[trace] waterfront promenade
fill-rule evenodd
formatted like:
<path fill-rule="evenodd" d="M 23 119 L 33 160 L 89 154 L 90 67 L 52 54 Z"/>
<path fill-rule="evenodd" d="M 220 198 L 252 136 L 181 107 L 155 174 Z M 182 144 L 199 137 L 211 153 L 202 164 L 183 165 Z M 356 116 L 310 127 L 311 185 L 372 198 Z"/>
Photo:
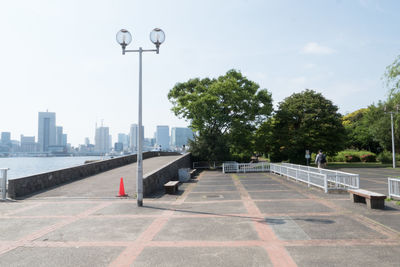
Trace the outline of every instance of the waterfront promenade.
<path fill-rule="evenodd" d="M 124 183 L 125 191 L 129 198 L 135 197 L 136 191 L 136 168 L 137 164 L 133 163 L 122 167 L 117 168 L 86 178 L 57 187 L 51 190 L 47 190 L 38 194 L 36 194 L 31 198 L 78 198 L 83 199 L 98 198 L 102 199 L 107 198 L 113 198 L 118 195 L 120 183 L 120 179 L 122 176 Z M 150 158 L 143 161 L 143 174 L 145 175 L 181 157 L 183 155 L 176 155 L 172 156 L 166 156 Z"/>
<path fill-rule="evenodd" d="M 144 199 L 144 207 L 138 208 L 134 199 L 118 199 L 114 197 L 99 197 L 77 198 L 73 195 L 55 196 L 49 191 L 21 201 L 0 204 L 0 266 L 308 266 L 397 266 L 400 261 L 400 207 L 388 202 L 386 210 L 368 210 L 364 204 L 350 202 L 348 194 L 326 194 L 317 189 L 310 189 L 299 183 L 292 182 L 283 177 L 267 173 L 245 174 L 225 174 L 215 171 L 206 171 L 190 183 L 182 184 L 179 195 L 163 195 Z M 92 183 L 81 183 L 80 187 L 87 187 L 85 191 L 97 191 Z"/>

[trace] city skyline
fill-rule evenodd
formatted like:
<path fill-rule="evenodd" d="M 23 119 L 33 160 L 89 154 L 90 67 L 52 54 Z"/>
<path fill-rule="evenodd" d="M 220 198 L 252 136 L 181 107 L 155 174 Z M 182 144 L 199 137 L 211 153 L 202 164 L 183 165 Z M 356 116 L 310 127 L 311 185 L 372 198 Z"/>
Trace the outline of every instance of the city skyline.
<path fill-rule="evenodd" d="M 77 1 L 24 0 L 20 1 L 4 1 L 0 10 L 0 24 L 2 36 L 0 89 L 7 98 L 0 106 L 0 131 L 11 132 L 14 140 L 21 135 L 36 136 L 36 111 L 47 109 L 57 113 L 57 121 L 68 135 L 69 142 L 74 145 L 81 144 L 85 136 L 93 139 L 94 125 L 102 120 L 110 127 L 113 140 L 117 140 L 117 133 L 128 132 L 131 124 L 137 123 L 138 55 L 132 54 L 121 56 L 121 46 L 115 42 L 115 34 L 123 27 L 132 32 L 133 40 L 128 49 L 155 48 L 149 39 L 149 32 L 156 27 L 163 29 L 167 40 L 161 45 L 159 54 L 144 54 L 143 59 L 143 124 L 148 134 L 155 132 L 157 125 L 187 127 L 189 123 L 176 117 L 170 110 L 172 106 L 167 97 L 168 92 L 178 82 L 184 82 L 192 78 L 215 78 L 234 68 L 241 71 L 245 76 L 271 92 L 275 106 L 286 97 L 309 88 L 321 93 L 339 107 L 342 114 L 366 107 L 388 97 L 382 79 L 385 69 L 400 53 L 398 17 L 400 2 L 363 0 L 343 1 L 334 0 L 282 1 L 240 0 L 203 1 L 199 2 L 174 0 L 168 1 Z"/>

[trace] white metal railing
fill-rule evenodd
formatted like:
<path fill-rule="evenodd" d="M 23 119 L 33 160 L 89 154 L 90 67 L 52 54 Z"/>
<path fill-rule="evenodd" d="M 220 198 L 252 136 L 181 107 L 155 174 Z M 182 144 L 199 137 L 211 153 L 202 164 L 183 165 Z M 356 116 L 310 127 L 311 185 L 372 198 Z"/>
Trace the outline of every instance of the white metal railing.
<path fill-rule="evenodd" d="M 311 172 L 324 174 L 327 176 L 328 186 L 331 188 L 341 188 L 345 189 L 349 188 L 358 189 L 359 187 L 359 174 L 355 174 L 338 171 L 331 170 L 301 165 L 292 164 L 288 163 L 282 163 L 283 166 L 287 166 L 293 168 Z"/>
<path fill-rule="evenodd" d="M 0 189 L 2 193 L 2 200 L 6 200 L 7 188 L 7 174 L 8 168 L 0 168 Z"/>
<path fill-rule="evenodd" d="M 271 162 L 270 166 L 270 170 L 275 173 L 286 176 L 305 183 L 309 185 L 308 186 L 312 185 L 321 188 L 327 193 L 328 191 L 328 185 L 327 175 L 325 174 L 314 172 L 303 170 L 299 168 L 295 168 L 281 164 L 272 164 Z"/>
<path fill-rule="evenodd" d="M 235 172 L 236 173 L 260 172 L 269 172 L 270 170 L 270 165 L 268 162 L 250 163 L 245 163 L 229 162 L 225 162 L 223 165 L 223 173 Z"/>
<path fill-rule="evenodd" d="M 400 198 L 400 179 L 392 178 L 388 178 L 388 190 L 389 198 L 393 197 Z"/>

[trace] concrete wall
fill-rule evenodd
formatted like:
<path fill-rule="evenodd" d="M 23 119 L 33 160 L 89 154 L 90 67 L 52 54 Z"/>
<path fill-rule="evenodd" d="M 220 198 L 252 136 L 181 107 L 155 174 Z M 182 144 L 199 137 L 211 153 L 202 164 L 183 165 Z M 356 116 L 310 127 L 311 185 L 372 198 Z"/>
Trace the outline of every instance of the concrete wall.
<path fill-rule="evenodd" d="M 172 162 L 156 170 L 144 177 L 143 182 L 143 190 L 144 196 L 148 196 L 152 193 L 162 189 L 164 184 L 171 180 L 178 180 L 178 170 L 181 168 L 191 168 L 192 163 L 191 160 L 191 154 L 189 153 L 184 155 Z"/>
<path fill-rule="evenodd" d="M 63 169 L 16 179 L 9 180 L 8 187 L 8 198 L 16 198 L 32 194 L 39 191 L 59 185 L 77 180 L 119 167 L 136 162 L 136 154 L 134 155 L 130 155 L 91 163 L 79 166 Z M 178 155 L 178 153 L 170 152 L 143 152 L 143 159 L 159 156 Z"/>

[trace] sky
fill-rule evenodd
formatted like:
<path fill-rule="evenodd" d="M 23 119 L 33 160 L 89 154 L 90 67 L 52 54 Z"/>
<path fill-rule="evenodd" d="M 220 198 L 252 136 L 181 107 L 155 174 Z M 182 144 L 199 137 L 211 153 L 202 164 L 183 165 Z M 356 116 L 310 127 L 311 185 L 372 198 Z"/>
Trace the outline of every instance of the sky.
<path fill-rule="evenodd" d="M 167 95 L 177 82 L 184 82 L 192 78 L 219 77 L 231 69 L 239 70 L 248 78 L 271 92 L 275 107 L 286 98 L 307 88 L 318 92 L 338 106 L 340 113 L 345 114 L 370 105 L 387 98 L 387 90 L 382 79 L 386 67 L 393 62 L 400 53 L 400 28 L 398 22 L 400 1 L 392 0 L 301 0 L 260 1 L 254 0 L 157 0 L 136 1 L 132 0 L 0 0 L 0 131 L 10 131 L 12 139 L 19 140 L 21 135 L 38 137 L 38 111 L 56 112 L 56 121 L 68 135 L 68 142 L 75 146 L 84 143 L 84 138 L 88 136 L 93 143 L 96 124 L 108 126 L 115 142 L 119 133 L 128 133 L 130 125 L 138 121 L 138 53 L 121 54 L 121 48 L 115 39 L 116 33 L 123 28 L 131 32 L 133 40 L 127 49 L 153 49 L 154 45 L 149 41 L 149 33 L 156 27 L 163 29 L 167 40 L 161 45 L 159 54 L 147 53 L 143 54 L 143 124 L 145 128 L 145 137 L 152 137 L 157 125 L 168 125 L 172 127 L 187 127 L 189 122 L 178 118 L 171 112 L 172 105 L 168 100 Z"/>

